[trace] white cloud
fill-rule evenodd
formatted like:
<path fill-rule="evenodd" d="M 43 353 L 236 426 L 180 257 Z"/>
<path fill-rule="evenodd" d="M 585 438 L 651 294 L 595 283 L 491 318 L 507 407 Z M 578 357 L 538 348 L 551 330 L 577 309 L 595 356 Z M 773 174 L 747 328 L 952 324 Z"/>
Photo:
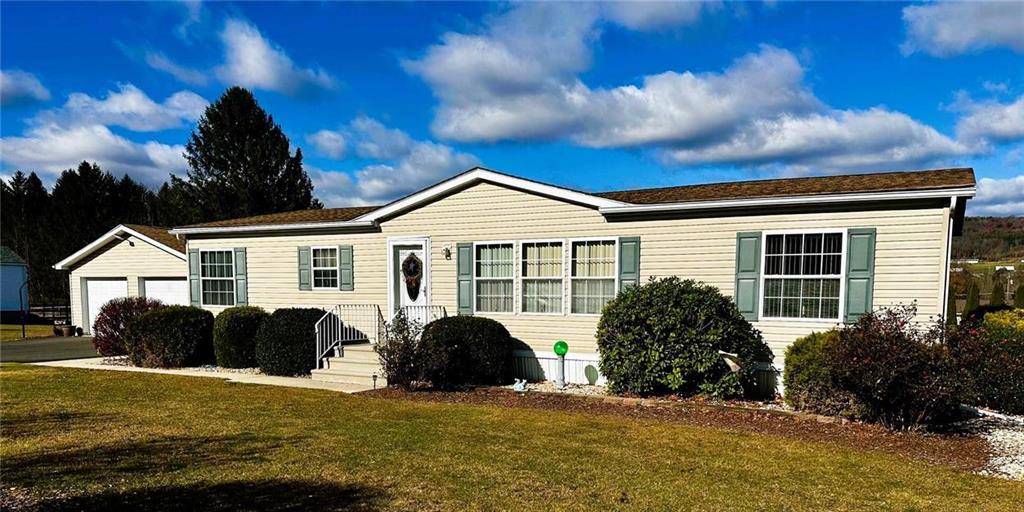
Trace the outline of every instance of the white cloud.
<path fill-rule="evenodd" d="M 692 24 L 698 20 L 703 10 L 712 7 L 717 7 L 717 2 L 681 1 L 650 1 L 638 0 L 636 1 L 620 1 L 601 4 L 604 9 L 607 18 L 627 28 L 638 30 L 656 30 L 675 26 Z"/>
<path fill-rule="evenodd" d="M 968 202 L 968 215 L 1004 216 L 1009 215 L 1024 215 L 1024 174 L 1014 177 L 1004 179 L 982 178 L 977 181 L 977 196 Z"/>
<path fill-rule="evenodd" d="M 995 101 L 974 101 L 962 94 L 952 108 L 963 113 L 956 126 L 957 133 L 960 138 L 970 141 L 989 142 L 1011 142 L 1024 139 L 1024 95 L 1009 103 L 1002 103 Z"/>
<path fill-rule="evenodd" d="M 216 68 L 217 75 L 224 82 L 255 88 L 275 91 L 290 95 L 309 95 L 327 89 L 334 89 L 336 85 L 335 80 L 322 68 L 299 68 L 282 49 L 263 37 L 257 28 L 241 20 L 232 19 L 227 21 L 225 27 L 220 36 L 225 48 L 225 62 Z"/>
<path fill-rule="evenodd" d="M 12 168 L 38 172 L 48 177 L 47 181 L 52 182 L 63 170 L 75 167 L 83 160 L 97 163 L 103 168 L 116 175 L 126 173 L 150 186 L 155 186 L 165 181 L 170 173 L 183 174 L 187 167 L 183 155 L 184 147 L 180 145 L 168 145 L 156 142 L 137 143 L 112 133 L 107 127 L 96 124 L 65 126 L 54 124 L 42 124 L 31 127 L 22 137 L 5 137 L 0 140 L 0 154 L 5 165 Z"/>
<path fill-rule="evenodd" d="M 945 57 L 996 47 L 1007 47 L 1019 52 L 1024 52 L 1024 4 L 1017 1 L 977 1 L 973 2 L 940 2 L 923 5 L 914 5 L 903 8 L 903 19 L 908 37 L 901 47 L 904 55 L 920 51 L 934 56 Z"/>
<path fill-rule="evenodd" d="M 46 101 L 50 99 L 50 93 L 42 84 L 35 75 L 21 70 L 6 70 L 0 72 L 0 106 L 9 106 Z"/>
<path fill-rule="evenodd" d="M 208 80 L 208 74 L 200 70 L 194 69 L 175 63 L 162 53 L 153 51 L 148 51 L 145 56 L 145 61 L 151 68 L 168 73 L 178 80 L 191 85 L 202 86 L 207 84 Z"/>
<path fill-rule="evenodd" d="M 388 128 L 377 120 L 366 116 L 361 116 L 351 121 L 351 130 L 356 133 L 357 143 L 357 155 L 363 158 L 378 159 L 397 159 L 409 154 L 416 143 L 402 130 Z"/>
<path fill-rule="evenodd" d="M 180 4 L 184 7 L 185 15 L 182 21 L 176 28 L 176 32 L 180 38 L 187 42 L 190 40 L 191 31 L 193 27 L 199 24 L 202 18 L 203 10 L 201 0 L 181 0 Z"/>
<path fill-rule="evenodd" d="M 62 124 L 111 125 L 121 126 L 134 131 L 156 131 L 180 127 L 183 123 L 197 120 L 205 110 L 208 102 L 200 96 L 189 91 L 179 91 L 160 103 L 154 101 L 142 91 L 131 84 L 121 84 L 118 91 L 109 91 L 102 100 L 83 93 L 72 93 L 62 107 L 41 112 L 29 122 L 42 125 L 56 123 Z"/>
<path fill-rule="evenodd" d="M 339 132 L 325 129 L 306 136 L 306 140 L 320 153 L 334 159 L 339 159 L 344 156 L 346 148 L 346 141 L 344 136 Z"/>

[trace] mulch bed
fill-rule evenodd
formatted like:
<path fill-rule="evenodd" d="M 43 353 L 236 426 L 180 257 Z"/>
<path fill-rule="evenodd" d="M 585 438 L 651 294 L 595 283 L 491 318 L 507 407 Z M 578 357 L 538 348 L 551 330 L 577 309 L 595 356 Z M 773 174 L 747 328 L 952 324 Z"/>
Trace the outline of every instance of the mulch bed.
<path fill-rule="evenodd" d="M 854 422 L 837 422 L 830 419 L 781 411 L 750 409 L 688 401 L 671 402 L 579 396 L 551 393 L 517 393 L 507 389 L 485 387 L 465 391 L 453 392 L 431 391 L 406 391 L 396 388 L 386 388 L 363 392 L 358 396 L 442 403 L 458 403 L 572 412 L 657 420 L 730 431 L 763 434 L 798 440 L 828 443 L 859 449 L 875 450 L 975 472 L 985 466 L 988 458 L 988 447 L 980 437 L 964 434 L 942 434 L 918 432 L 893 432 L 876 425 Z"/>

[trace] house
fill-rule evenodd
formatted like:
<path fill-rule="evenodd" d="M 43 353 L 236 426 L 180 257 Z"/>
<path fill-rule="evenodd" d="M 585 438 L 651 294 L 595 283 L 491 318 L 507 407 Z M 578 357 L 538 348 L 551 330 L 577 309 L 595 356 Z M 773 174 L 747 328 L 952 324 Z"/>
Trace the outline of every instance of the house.
<path fill-rule="evenodd" d="M 337 349 L 338 340 L 376 341 L 381 324 L 401 309 L 423 323 L 444 314 L 483 315 L 499 321 L 532 350 L 516 352 L 516 369 L 523 376 L 542 379 L 553 367 L 552 342 L 561 339 L 569 342 L 568 381 L 598 380 L 595 332 L 602 306 L 621 289 L 657 276 L 675 275 L 707 282 L 734 298 L 742 314 L 763 332 L 780 365 L 786 347 L 800 336 L 854 320 L 880 306 L 916 302 L 922 319 L 944 313 L 952 236 L 961 234 L 966 201 L 976 193 L 972 168 L 754 181 L 589 193 L 529 180 L 481 168 L 475 168 L 380 207 L 335 208 L 266 215 L 174 228 L 169 233 L 185 241 L 190 302 L 215 313 L 233 305 L 257 305 L 267 309 L 316 306 L 331 310 L 318 324 L 317 379 L 355 381 L 377 371 L 367 344 Z M 128 254 L 112 252 L 121 245 L 109 240 L 103 253 L 97 245 L 87 258 L 108 270 L 126 268 Z M 88 279 L 79 266 L 71 265 L 72 300 Z"/>
<path fill-rule="evenodd" d="M 12 249 L 6 246 L 0 246 L 0 311 L 6 312 L 21 311 L 27 311 L 29 307 L 28 287 L 26 284 L 28 280 L 28 267 L 24 260 Z"/>
<path fill-rule="evenodd" d="M 144 296 L 158 299 L 167 304 L 189 304 L 187 281 L 187 262 L 184 242 L 169 233 L 167 228 L 126 224 L 117 226 L 80 250 L 54 265 L 55 269 L 69 271 L 70 301 L 72 324 L 81 327 L 86 334 L 91 334 L 92 326 L 101 306 L 112 299 L 129 296 Z"/>

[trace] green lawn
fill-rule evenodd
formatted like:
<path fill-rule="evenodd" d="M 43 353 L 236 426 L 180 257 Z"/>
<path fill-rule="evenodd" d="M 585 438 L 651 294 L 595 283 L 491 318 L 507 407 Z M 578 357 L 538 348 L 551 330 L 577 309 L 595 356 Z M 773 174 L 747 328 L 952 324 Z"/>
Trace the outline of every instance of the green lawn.
<path fill-rule="evenodd" d="M 23 339 L 22 332 L 22 326 L 19 324 L 0 324 L 0 341 L 10 341 Z M 25 338 L 44 337 L 53 335 L 53 325 L 25 325 Z"/>
<path fill-rule="evenodd" d="M 686 426 L 660 421 L 534 410 L 374 399 L 314 390 L 231 384 L 218 380 L 120 372 L 57 369 L 7 364 L 0 369 L 3 420 L 0 432 L 0 459 L 7 496 L 62 496 L 44 504 L 46 509 L 93 510 L 119 506 L 167 510 L 298 509 L 496 510 L 679 510 L 851 510 L 1017 510 L 1024 501 L 1024 484 L 997 480 L 888 455 L 837 446 Z"/>

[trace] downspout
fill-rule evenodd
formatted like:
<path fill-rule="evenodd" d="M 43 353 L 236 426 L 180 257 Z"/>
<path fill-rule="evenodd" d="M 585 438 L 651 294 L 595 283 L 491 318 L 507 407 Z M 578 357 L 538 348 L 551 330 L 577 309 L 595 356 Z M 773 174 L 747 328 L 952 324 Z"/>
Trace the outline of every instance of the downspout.
<path fill-rule="evenodd" d="M 942 302 L 942 308 L 940 314 L 947 325 L 949 320 L 945 317 L 949 309 L 949 294 L 951 263 L 951 257 L 953 233 L 953 224 L 957 206 L 958 198 L 954 196 L 950 198 L 950 205 L 949 212 L 947 216 L 947 248 L 943 271 Z M 956 321 L 954 311 L 954 322 Z"/>

